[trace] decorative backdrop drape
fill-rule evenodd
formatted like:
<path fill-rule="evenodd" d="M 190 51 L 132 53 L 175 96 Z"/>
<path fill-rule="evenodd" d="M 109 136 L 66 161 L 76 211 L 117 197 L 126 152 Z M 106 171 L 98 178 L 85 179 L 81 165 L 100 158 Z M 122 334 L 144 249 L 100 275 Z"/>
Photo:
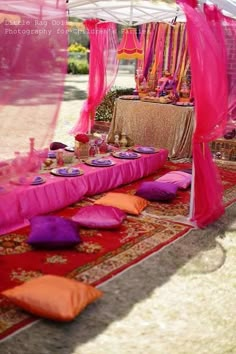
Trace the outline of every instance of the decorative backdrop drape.
<path fill-rule="evenodd" d="M 222 21 L 223 18 L 221 12 L 214 6 L 205 5 L 204 9 L 196 8 L 191 6 L 192 1 L 182 0 L 178 3 L 183 7 L 187 20 L 188 45 L 190 54 L 192 75 L 192 82 L 195 100 L 195 128 L 192 141 L 193 145 L 194 177 L 192 188 L 192 211 L 190 217 L 199 227 L 203 227 L 217 220 L 224 212 L 224 207 L 222 201 L 222 186 L 218 171 L 212 159 L 211 153 L 208 144 L 211 141 L 223 135 L 224 130 L 227 118 L 228 90 L 226 53 Z"/>
<path fill-rule="evenodd" d="M 173 26 L 166 23 L 150 23 L 148 24 L 143 24 L 140 28 L 140 40 L 144 49 L 144 59 L 138 61 L 138 67 L 142 67 L 143 75 L 147 80 L 149 71 L 156 77 L 157 81 L 162 77 L 164 71 L 169 71 L 178 81 L 178 90 L 180 87 L 182 79 L 186 76 L 190 68 L 190 63 L 188 51 L 188 45 L 186 31 L 186 23 L 175 23 Z"/>
<path fill-rule="evenodd" d="M 101 102 L 105 95 L 111 89 L 116 77 L 118 68 L 117 51 L 118 40 L 117 37 L 116 24 L 107 22 L 101 23 L 98 19 L 84 20 L 84 24 L 88 32 L 90 43 L 89 75 L 88 92 L 88 97 L 83 106 L 78 121 L 71 131 L 71 133 L 75 135 L 78 133 L 86 133 L 90 131 L 94 123 L 95 113 L 96 109 Z"/>

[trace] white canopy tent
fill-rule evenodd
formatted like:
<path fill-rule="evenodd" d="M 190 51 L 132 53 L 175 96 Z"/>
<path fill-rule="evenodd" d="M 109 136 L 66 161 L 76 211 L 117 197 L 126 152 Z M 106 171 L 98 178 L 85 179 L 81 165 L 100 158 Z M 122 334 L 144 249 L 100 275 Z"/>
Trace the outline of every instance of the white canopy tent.
<path fill-rule="evenodd" d="M 74 16 L 81 19 L 92 18 L 98 18 L 105 21 L 109 21 L 125 25 L 137 25 L 150 22 L 170 22 L 177 16 L 178 21 L 185 21 L 185 16 L 183 12 L 174 0 L 158 1 L 160 0 L 80 0 L 68 0 L 67 4 L 69 16 Z M 232 17 L 236 16 L 236 0 L 213 0 L 209 1 L 200 0 L 199 4 L 206 2 L 216 4 L 219 8 L 223 10 L 224 14 Z"/>
<path fill-rule="evenodd" d="M 76 17 L 80 19 L 98 18 L 104 21 L 108 21 L 121 24 L 128 26 L 133 25 L 133 26 L 150 22 L 170 22 L 177 16 L 177 21 L 185 21 L 185 16 L 180 8 L 174 0 L 158 1 L 160 0 L 65 0 L 67 4 L 68 15 L 72 17 Z M 22 13 L 26 14 L 33 17 L 37 15 L 42 10 L 41 1 L 31 0 L 6 0 L 1 2 L 0 7 L 0 11 Z M 200 0 L 199 4 L 206 2 L 216 4 L 219 8 L 223 10 L 224 14 L 232 17 L 236 17 L 236 0 Z M 42 17 L 45 19 L 53 18 L 56 14 L 54 10 L 63 3 L 57 0 L 47 0 L 42 3 L 47 5 L 46 17 L 42 12 Z"/>
<path fill-rule="evenodd" d="M 173 0 L 165 1 L 152 1 L 148 0 L 136 1 L 118 0 L 120 1 L 97 1 L 89 0 L 91 1 L 69 0 L 68 5 L 69 15 L 81 18 L 81 19 L 90 18 L 96 18 L 121 24 L 126 26 L 129 25 L 139 25 L 144 23 L 153 22 L 170 21 L 178 15 L 178 20 L 185 21 L 185 17 L 183 13 Z"/>

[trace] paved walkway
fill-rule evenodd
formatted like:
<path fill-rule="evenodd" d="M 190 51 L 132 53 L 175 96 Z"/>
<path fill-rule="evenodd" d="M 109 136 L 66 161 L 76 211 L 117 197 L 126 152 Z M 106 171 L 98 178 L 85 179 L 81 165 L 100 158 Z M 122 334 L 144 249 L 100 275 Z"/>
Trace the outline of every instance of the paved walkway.
<path fill-rule="evenodd" d="M 85 100 L 87 96 L 88 75 L 73 75 L 69 74 L 66 78 L 65 84 L 64 99 L 61 105 L 58 121 L 57 127 L 54 136 L 54 141 L 60 141 L 64 143 L 69 145 L 73 145 L 73 137 L 67 133 L 74 125 L 79 116 L 80 111 Z M 115 82 L 114 87 L 130 88 L 135 87 L 134 75 L 127 72 L 119 72 Z"/>

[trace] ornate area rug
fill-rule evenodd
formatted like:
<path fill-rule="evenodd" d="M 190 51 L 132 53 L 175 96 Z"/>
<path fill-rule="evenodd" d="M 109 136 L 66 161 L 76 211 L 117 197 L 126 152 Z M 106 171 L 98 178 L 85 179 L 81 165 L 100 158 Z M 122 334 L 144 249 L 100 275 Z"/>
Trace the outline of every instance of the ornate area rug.
<path fill-rule="evenodd" d="M 191 227 L 178 223 L 174 223 L 169 220 L 159 221 L 148 216 L 141 216 L 139 217 L 127 217 L 120 228 L 115 231 L 108 230 L 82 229 L 80 231 L 82 243 L 73 249 L 60 251 L 56 250 L 34 250 L 28 245 L 26 241 L 29 234 L 29 227 L 20 229 L 12 233 L 0 237 L 1 275 L 0 291 L 20 284 L 30 279 L 46 274 L 52 274 L 64 276 L 91 284 L 96 285 L 110 278 L 153 253 L 187 233 Z M 36 318 L 20 310 L 3 297 L 0 297 L 0 340 L 4 338 L 36 320 Z M 54 214 L 66 217 L 70 217 L 76 213 L 81 206 L 81 203 Z"/>
<path fill-rule="evenodd" d="M 151 255 L 182 236 L 187 234 L 191 226 L 172 221 L 172 216 L 177 214 L 187 216 L 189 206 L 190 190 L 180 192 L 173 203 L 151 203 L 142 215 L 138 217 L 127 217 L 121 227 L 115 231 L 106 230 L 86 229 L 81 228 L 82 243 L 70 250 L 42 251 L 32 249 L 26 242 L 30 229 L 26 227 L 9 234 L 0 237 L 0 259 L 1 273 L 0 292 L 33 278 L 46 274 L 52 274 L 64 276 L 95 285 L 100 284 Z M 4 298 L 0 296 L 0 341 L 38 319 L 19 309 Z M 220 171 L 225 191 L 225 205 L 229 205 L 236 200 L 235 172 L 221 167 Z M 90 204 L 91 200 L 85 200 L 58 212 L 52 214 L 70 218 L 83 206 Z M 156 174 L 149 176 L 144 180 L 154 180 L 168 171 L 189 168 L 190 165 L 169 163 Z M 134 194 L 142 179 L 129 185 L 121 187 L 115 190 Z M 159 219 L 155 215 L 161 215 L 165 218 Z"/>
<path fill-rule="evenodd" d="M 149 206 L 145 210 L 145 214 L 149 214 L 151 216 L 166 217 L 171 218 L 177 216 L 188 217 L 189 213 L 190 199 L 191 189 L 189 188 L 186 190 L 178 190 L 176 198 L 170 202 L 150 202 Z M 166 173 L 173 171 L 191 169 L 191 163 L 179 163 L 167 162 L 163 168 L 156 173 L 132 183 L 115 189 L 113 191 L 124 193 L 134 194 L 140 185 L 144 181 L 153 181 L 157 179 Z M 221 178 L 224 191 L 223 198 L 224 203 L 225 207 L 229 206 L 236 201 L 236 170 L 226 165 L 227 166 L 218 167 Z M 91 200 L 100 198 L 101 196 L 105 195 L 105 193 L 98 195 L 94 196 Z"/>

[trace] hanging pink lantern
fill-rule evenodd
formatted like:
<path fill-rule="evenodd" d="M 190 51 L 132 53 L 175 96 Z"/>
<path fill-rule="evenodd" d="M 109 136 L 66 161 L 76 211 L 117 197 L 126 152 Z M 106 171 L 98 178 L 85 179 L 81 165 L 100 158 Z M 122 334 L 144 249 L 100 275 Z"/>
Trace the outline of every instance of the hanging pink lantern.
<path fill-rule="evenodd" d="M 136 34 L 136 29 L 134 28 L 126 28 L 123 33 L 123 35 L 117 51 L 117 58 L 120 59 L 143 59 L 143 50 L 139 41 Z"/>

